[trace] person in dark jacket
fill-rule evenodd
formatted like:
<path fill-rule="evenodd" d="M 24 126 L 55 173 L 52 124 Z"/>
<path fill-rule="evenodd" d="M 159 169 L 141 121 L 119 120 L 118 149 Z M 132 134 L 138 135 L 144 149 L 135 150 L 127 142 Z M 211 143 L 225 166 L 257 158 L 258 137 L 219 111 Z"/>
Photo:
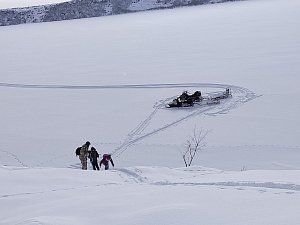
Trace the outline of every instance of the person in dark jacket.
<path fill-rule="evenodd" d="M 99 170 L 98 161 L 99 155 L 97 151 L 94 147 L 91 147 L 91 152 L 90 150 L 89 155 L 90 161 L 93 167 L 93 170 L 97 170 L 95 169 Z"/>
<path fill-rule="evenodd" d="M 100 169 L 102 164 L 105 166 L 105 170 L 108 170 L 109 168 L 109 163 L 110 161 L 112 165 L 114 168 L 114 163 L 112 159 L 110 154 L 104 154 L 102 160 L 100 162 Z"/>

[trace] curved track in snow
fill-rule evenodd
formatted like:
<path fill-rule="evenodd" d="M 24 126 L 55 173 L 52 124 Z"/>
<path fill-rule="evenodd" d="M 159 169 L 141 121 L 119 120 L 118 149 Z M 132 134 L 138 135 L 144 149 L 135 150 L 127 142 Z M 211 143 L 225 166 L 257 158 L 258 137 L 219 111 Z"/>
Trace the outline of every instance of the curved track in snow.
<path fill-rule="evenodd" d="M 145 120 L 141 121 L 136 128 L 131 131 L 121 145 L 120 145 L 111 153 L 118 157 L 129 147 L 139 141 L 162 131 L 179 123 L 198 115 L 210 115 L 214 116 L 226 113 L 235 108 L 258 97 L 255 93 L 243 87 L 224 84 L 202 83 L 172 83 L 150 84 L 136 84 L 114 85 L 56 85 L 34 84 L 3 83 L 0 83 L 0 87 L 7 88 L 48 89 L 61 89 L 84 90 L 113 89 L 156 89 L 179 88 L 205 88 L 216 89 L 216 92 L 206 94 L 209 98 L 210 95 L 220 94 L 227 88 L 231 88 L 232 97 L 221 101 L 220 104 L 214 105 L 195 105 L 194 107 L 187 110 L 185 115 L 171 122 L 165 124 L 151 131 L 144 132 L 153 118 L 157 115 L 159 111 L 165 109 L 165 105 L 172 100 L 175 96 L 170 97 L 166 99 L 163 99 L 155 103 L 153 107 L 154 109 Z M 170 110 L 184 110 L 182 109 L 167 109 Z"/>
<path fill-rule="evenodd" d="M 84 184 L 65 186 L 55 182 L 51 185 L 40 189 L 27 189 L 26 185 L 20 189 L 12 190 L 14 192 L 4 192 L 0 193 L 0 199 L 24 197 L 34 195 L 42 195 L 54 193 L 75 191 L 76 192 L 107 186 L 114 186 L 126 184 L 134 185 L 165 186 L 173 186 L 214 187 L 222 189 L 229 188 L 239 191 L 253 188 L 260 192 L 264 192 L 271 191 L 275 194 L 279 194 L 283 193 L 288 194 L 299 194 L 300 190 L 300 183 L 296 180 L 279 181 L 282 175 L 279 175 L 276 179 L 265 176 L 263 180 L 260 173 L 257 173 L 257 177 L 250 179 L 247 174 L 235 179 L 236 173 L 229 172 L 220 177 L 213 177 L 217 174 L 223 173 L 223 171 L 211 170 L 207 168 L 205 169 L 190 171 L 166 168 L 164 167 L 160 168 L 142 167 L 130 167 L 126 168 L 117 168 L 107 171 L 114 178 L 108 180 L 104 179 L 100 179 L 97 183 L 93 183 L 85 185 Z M 4 168 L 11 171 L 20 170 L 20 168 Z M 32 174 L 29 169 L 27 175 Z M 265 171 L 271 175 L 275 173 Z M 44 170 L 45 174 L 50 173 Z M 183 181 L 183 176 L 187 180 Z M 36 184 L 40 184 L 38 180 Z"/>
<path fill-rule="evenodd" d="M 142 89 L 169 88 L 179 88 L 198 87 L 207 88 L 205 87 L 218 88 L 224 88 L 228 87 L 232 89 L 236 89 L 236 88 L 240 89 L 249 90 L 248 89 L 232 85 L 217 84 L 207 83 L 172 83 L 150 84 L 135 84 L 113 85 L 65 85 L 55 84 L 51 85 L 43 84 L 30 84 L 10 83 L 6 83 L 2 82 L 1 84 L 0 82 L 0 87 L 13 88 L 27 88 L 31 89 L 35 88 L 40 89 L 84 89 L 88 90 L 95 89 L 137 89 L 141 88 Z"/>
<path fill-rule="evenodd" d="M 212 88 L 219 89 L 223 90 L 207 94 L 207 97 L 220 94 L 227 88 L 231 88 L 232 97 L 227 99 L 221 100 L 220 104 L 214 105 L 196 105 L 190 109 L 186 110 L 186 115 L 173 121 L 146 133 L 142 132 L 147 128 L 154 116 L 161 110 L 165 109 L 165 105 L 172 100 L 175 96 L 159 101 L 154 105 L 154 109 L 145 120 L 140 122 L 138 126 L 129 133 L 123 143 L 112 152 L 115 156 L 115 157 L 119 157 L 126 149 L 135 143 L 143 139 L 158 133 L 168 128 L 186 120 L 195 116 L 200 115 L 208 115 L 215 116 L 219 114 L 224 114 L 237 107 L 258 97 L 255 93 L 245 88 L 231 85 L 216 84 L 200 83 L 186 83 L 182 84 L 161 84 L 151 85 L 151 87 L 160 88 L 190 87 L 197 88 Z M 185 110 L 183 109 L 176 109 L 166 109 L 169 110 Z"/>
<path fill-rule="evenodd" d="M 208 186 L 227 187 L 240 188 L 237 190 L 243 190 L 242 187 L 249 188 L 264 188 L 281 190 L 292 191 L 300 191 L 300 186 L 297 182 L 292 183 L 284 182 L 276 182 L 268 180 L 258 182 L 253 180 L 245 181 L 246 180 L 226 181 L 202 182 L 198 182 L 198 176 L 203 176 L 203 173 L 198 173 L 194 170 L 195 174 L 193 177 L 195 181 L 179 182 L 173 181 L 169 178 L 164 178 L 159 181 L 152 177 L 148 177 L 143 171 L 138 168 L 123 168 L 121 169 L 115 169 L 113 170 L 119 172 L 119 176 L 126 182 L 146 184 L 162 186 Z M 211 174 L 218 174 L 218 171 L 211 171 Z M 204 174 L 207 175 L 209 174 Z"/>

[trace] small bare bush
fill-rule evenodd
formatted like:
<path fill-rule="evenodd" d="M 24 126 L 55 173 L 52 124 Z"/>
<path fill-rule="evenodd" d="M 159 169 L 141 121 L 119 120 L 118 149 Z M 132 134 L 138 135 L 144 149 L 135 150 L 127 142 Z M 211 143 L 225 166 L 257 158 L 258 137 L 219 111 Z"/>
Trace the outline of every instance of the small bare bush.
<path fill-rule="evenodd" d="M 195 127 L 193 131 L 193 134 L 190 136 L 189 137 L 185 144 L 185 150 L 181 153 L 184 163 L 186 167 L 191 166 L 192 163 L 197 153 L 202 150 L 206 145 L 205 139 L 208 133 L 208 131 L 205 131 L 202 129 L 199 130 Z"/>

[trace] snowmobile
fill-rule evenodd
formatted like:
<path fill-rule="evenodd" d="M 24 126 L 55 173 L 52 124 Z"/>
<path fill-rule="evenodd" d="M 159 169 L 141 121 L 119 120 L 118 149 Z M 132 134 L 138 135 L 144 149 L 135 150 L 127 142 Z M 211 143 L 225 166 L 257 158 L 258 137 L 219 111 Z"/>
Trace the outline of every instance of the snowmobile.
<path fill-rule="evenodd" d="M 208 105 L 220 104 L 220 100 L 225 99 L 232 96 L 232 95 L 229 88 L 226 88 L 225 93 L 224 91 L 221 95 L 213 96 L 209 98 L 208 99 L 206 103 Z"/>
<path fill-rule="evenodd" d="M 225 99 L 231 96 L 232 96 L 229 88 L 227 88 L 225 89 L 227 90 L 220 95 L 214 96 L 209 99 L 213 101 L 218 101 L 222 99 Z"/>
<path fill-rule="evenodd" d="M 197 104 L 201 105 L 205 105 L 203 104 L 209 105 L 220 104 L 220 100 L 225 99 L 231 96 L 231 92 L 229 88 L 225 88 L 227 89 L 222 93 L 214 94 L 215 95 L 209 94 L 206 96 L 202 97 L 201 93 L 200 91 L 196 91 L 196 92 L 192 94 L 188 94 L 187 90 L 186 92 L 185 90 L 180 96 L 175 99 L 170 103 L 166 105 L 167 108 L 178 107 L 190 107 L 194 106 L 195 103 L 200 102 Z"/>
<path fill-rule="evenodd" d="M 199 102 L 202 101 L 201 91 L 197 91 L 190 95 L 187 91 L 184 91 L 180 96 L 175 99 L 170 103 L 165 106 L 169 108 L 172 107 L 191 107 L 193 106 L 195 102 Z"/>

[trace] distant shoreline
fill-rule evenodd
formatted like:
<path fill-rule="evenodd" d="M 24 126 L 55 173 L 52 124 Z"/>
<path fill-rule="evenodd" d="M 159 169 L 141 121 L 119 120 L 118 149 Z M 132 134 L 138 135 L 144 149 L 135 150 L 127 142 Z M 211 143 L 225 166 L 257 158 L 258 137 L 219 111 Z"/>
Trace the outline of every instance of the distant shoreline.
<path fill-rule="evenodd" d="M 0 26 L 6 26 L 22 24 L 47 22 L 67 20 L 96 17 L 129 13 L 160 9 L 167 9 L 186 6 L 190 6 L 228 2 L 237 1 L 242 1 L 240 0 L 183 0 L 179 2 L 175 0 L 167 1 L 169 0 L 155 1 L 156 0 L 145 2 L 142 0 L 137 0 L 133 2 L 132 0 L 74 0 L 72 1 L 66 1 L 61 3 L 18 8 L 4 9 L 0 9 Z"/>

